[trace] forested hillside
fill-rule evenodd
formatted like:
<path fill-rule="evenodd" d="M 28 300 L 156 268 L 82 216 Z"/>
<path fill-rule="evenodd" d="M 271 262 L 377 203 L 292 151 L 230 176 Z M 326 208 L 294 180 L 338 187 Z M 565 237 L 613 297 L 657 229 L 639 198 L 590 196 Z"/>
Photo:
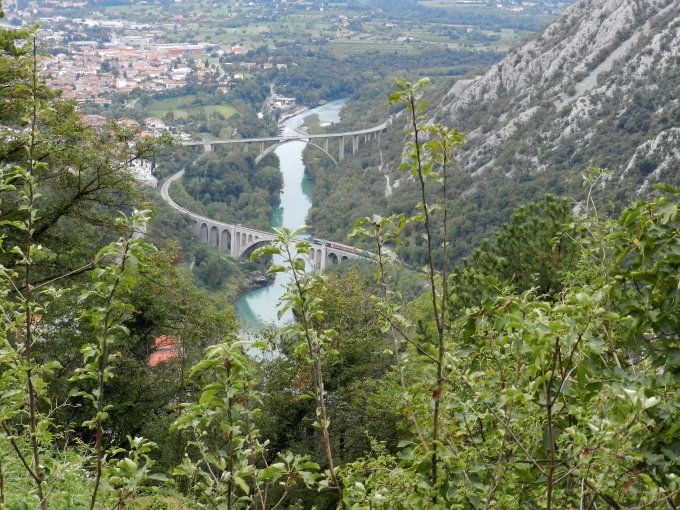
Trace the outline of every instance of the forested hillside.
<path fill-rule="evenodd" d="M 313 244 L 297 240 L 298 231 L 280 230 L 277 243 L 257 250 L 255 257 L 279 254 L 282 258 L 269 272 L 289 272 L 293 281 L 279 307 L 292 311 L 296 321 L 245 335 L 236 324 L 231 306 L 194 288 L 176 245 L 167 238 L 167 223 L 133 183 L 128 162 L 157 153 L 166 138 L 142 137 L 140 131 L 113 123 L 98 130 L 81 124 L 77 110 L 40 82 L 32 31 L 2 32 L 0 138 L 0 312 L 0 507 L 11 509 L 155 509 L 396 509 L 565 508 L 666 509 L 680 506 L 680 358 L 678 350 L 680 285 L 680 190 L 667 184 L 655 184 L 652 197 L 635 200 L 612 216 L 603 211 L 596 194 L 612 182 L 608 173 L 596 168 L 582 171 L 583 199 L 577 215 L 571 199 L 552 195 L 516 208 L 491 241 L 480 243 L 463 266 L 450 263 L 461 191 L 457 156 L 464 150 L 465 134 L 429 119 L 427 82 L 394 81 L 387 102 L 401 125 L 400 166 L 382 177 L 394 194 L 408 183 L 417 207 L 392 214 L 367 214 L 352 227 L 352 242 L 363 242 L 376 255 L 363 265 L 323 275 L 306 273 L 303 257 Z M 398 255 L 403 243 L 423 264 L 410 295 L 395 290 L 405 268 Z M 197 194 L 221 191 L 200 188 L 200 175 L 194 175 Z"/>
<path fill-rule="evenodd" d="M 142 238 L 153 211 L 127 167 L 133 159 L 150 158 L 169 138 L 142 137 L 140 130 L 113 122 L 98 130 L 82 124 L 73 103 L 60 100 L 56 92 L 46 87 L 38 75 L 34 32 L 28 29 L 1 33 L 2 129 L 0 144 L 0 305 L 2 312 L 0 337 L 0 505 L 4 508 L 110 508 L 129 499 L 144 482 L 165 478 L 149 471 L 154 462 L 148 455 L 152 443 L 141 437 L 152 437 L 159 447 L 154 455 L 161 465 L 177 464 L 183 455 L 176 448 L 184 440 L 166 431 L 173 417 L 169 407 L 191 392 L 192 384 L 182 374 L 203 355 L 204 346 L 218 342 L 236 328 L 232 307 L 222 300 L 209 297 L 194 286 L 189 275 L 177 264 L 180 258 L 175 243 L 151 245 Z M 154 352 L 154 340 L 165 335 L 175 337 L 183 355 L 173 363 L 149 367 L 149 355 Z"/>

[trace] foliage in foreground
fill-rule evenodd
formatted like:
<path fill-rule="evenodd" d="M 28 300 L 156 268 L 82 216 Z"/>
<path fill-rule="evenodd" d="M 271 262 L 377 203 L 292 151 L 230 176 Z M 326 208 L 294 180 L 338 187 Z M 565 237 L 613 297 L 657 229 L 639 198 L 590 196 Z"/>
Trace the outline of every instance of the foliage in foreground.
<path fill-rule="evenodd" d="M 519 211 L 493 245 L 484 245 L 462 269 L 446 267 L 453 154 L 463 135 L 437 125 L 422 126 L 424 82 L 398 81 L 390 102 L 405 106 L 410 118 L 402 169 L 418 184 L 421 199 L 416 214 L 362 219 L 354 233 L 374 242 L 377 293 L 339 292 L 328 277 L 306 273 L 303 257 L 315 246 L 296 237 L 297 231 L 281 230 L 277 244 L 258 253 L 283 255 L 283 262 L 270 270 L 289 273 L 293 282 L 282 302 L 282 311 L 292 310 L 297 320 L 271 335 L 283 370 L 263 372 L 250 354 L 253 346 L 236 339 L 228 317 L 202 316 L 213 328 L 185 318 L 198 310 L 174 306 L 175 293 L 156 298 L 142 285 L 153 272 L 153 248 L 138 237 L 139 228 L 149 217 L 131 193 L 124 173 L 129 137 L 108 152 L 96 134 L 76 124 L 73 112 L 47 92 L 36 79 L 34 52 L 1 60 L 7 77 L 6 100 L 17 116 L 3 120 L 14 133 L 4 138 L 0 196 L 11 214 L 2 217 L 0 365 L 0 504 L 41 508 L 117 508 L 142 502 L 170 480 L 154 470 L 153 443 L 135 435 L 113 441 L 114 416 L 135 401 L 109 398 L 131 339 L 143 335 L 141 310 L 178 309 L 178 332 L 200 325 L 192 335 L 211 345 L 185 382 L 183 366 L 174 365 L 183 384 L 159 412 L 172 423 L 172 481 L 201 508 L 341 507 L 348 508 L 674 508 L 679 504 L 678 302 L 680 298 L 680 191 L 662 186 L 656 199 L 634 203 L 615 221 L 599 217 L 592 201 L 584 204 L 588 217 L 571 217 L 565 203 L 553 198 Z M 422 297 L 408 301 L 392 288 L 388 269 L 404 228 L 421 230 L 426 262 Z M 290 444 L 312 444 L 304 453 L 288 450 L 283 433 L 274 450 L 258 425 L 270 425 L 293 408 L 306 424 Z M 92 233 L 104 219 L 112 242 L 80 242 L 71 257 L 59 252 L 56 236 L 73 228 Z M 94 209 L 68 193 L 76 176 L 100 177 Z M 384 434 L 360 420 L 356 397 L 341 390 L 352 387 L 372 409 L 364 414 L 390 429 Z M 81 353 L 66 366 L 48 354 L 67 347 L 75 338 Z M 263 391 L 276 375 L 286 398 L 264 402 Z M 69 165 L 70 144 L 102 157 Z M 107 218 L 117 202 L 130 213 Z M 46 211 L 63 213 L 46 223 Z M 65 212 L 56 197 L 68 197 Z M 357 286 L 348 276 L 344 291 Z M 71 421 L 61 419 L 72 408 Z"/>

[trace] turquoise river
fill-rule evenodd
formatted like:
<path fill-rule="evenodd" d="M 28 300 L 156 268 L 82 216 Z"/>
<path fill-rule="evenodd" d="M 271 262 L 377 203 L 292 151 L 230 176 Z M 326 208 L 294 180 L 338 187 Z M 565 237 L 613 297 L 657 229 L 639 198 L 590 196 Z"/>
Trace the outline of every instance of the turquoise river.
<path fill-rule="evenodd" d="M 306 224 L 305 219 L 311 204 L 311 191 L 312 185 L 305 173 L 305 169 L 302 159 L 302 152 L 306 144 L 301 141 L 291 141 L 277 148 L 275 152 L 279 157 L 284 184 L 280 205 L 272 220 L 272 227 L 296 228 Z M 277 316 L 277 305 L 290 280 L 286 274 L 279 273 L 271 285 L 248 292 L 238 300 L 236 306 L 239 319 L 243 322 L 254 327 L 269 323 L 280 325 L 291 319 L 291 315 L 285 315 L 279 320 Z M 282 125 L 281 134 L 294 133 L 303 125 L 304 118 L 310 115 L 317 115 L 321 123 L 333 123 L 339 120 L 339 113 L 345 100 L 337 100 L 303 112 L 286 120 Z"/>

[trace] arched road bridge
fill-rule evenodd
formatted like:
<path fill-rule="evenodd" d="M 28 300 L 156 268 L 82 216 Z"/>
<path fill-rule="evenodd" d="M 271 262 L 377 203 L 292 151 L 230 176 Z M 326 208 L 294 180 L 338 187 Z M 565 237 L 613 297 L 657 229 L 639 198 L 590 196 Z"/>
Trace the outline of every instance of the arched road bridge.
<path fill-rule="evenodd" d="M 169 196 L 169 188 L 172 182 L 180 178 L 185 170 L 181 170 L 167 179 L 163 184 L 160 191 L 163 199 L 173 208 L 191 217 L 193 221 L 192 229 L 198 240 L 211 246 L 223 252 L 229 252 L 234 259 L 245 262 L 253 250 L 260 245 L 271 242 L 277 238 L 275 233 L 257 230 L 237 225 L 220 222 L 194 213 L 176 204 Z M 351 259 L 372 259 L 372 255 L 368 252 L 346 245 L 323 240 L 313 239 L 309 259 L 315 272 L 323 272 L 326 267 Z"/>
<path fill-rule="evenodd" d="M 387 129 L 389 120 L 379 125 L 361 130 L 339 133 L 317 134 L 307 134 L 303 133 L 285 136 L 266 137 L 258 138 L 199 141 L 183 141 L 182 146 L 203 146 L 206 152 L 212 152 L 215 145 L 229 145 L 242 144 L 247 151 L 251 144 L 259 144 L 259 154 L 255 160 L 257 165 L 264 157 L 272 152 L 279 146 L 292 141 L 303 141 L 317 148 L 323 152 L 336 163 L 344 158 L 345 152 L 345 139 L 350 138 L 352 142 L 352 154 L 356 153 L 362 138 L 366 144 L 375 139 L 379 139 L 381 133 Z M 339 139 L 339 146 L 337 160 L 330 154 L 328 146 L 331 139 Z"/>

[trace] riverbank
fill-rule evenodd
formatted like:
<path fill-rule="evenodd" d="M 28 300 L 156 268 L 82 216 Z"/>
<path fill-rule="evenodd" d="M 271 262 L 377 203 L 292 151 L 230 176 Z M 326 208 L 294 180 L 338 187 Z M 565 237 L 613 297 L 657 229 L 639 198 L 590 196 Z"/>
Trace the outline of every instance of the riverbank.
<path fill-rule="evenodd" d="M 240 299 L 244 295 L 248 293 L 268 286 L 274 283 L 275 279 L 275 275 L 261 272 L 257 272 L 250 275 L 248 279 L 242 284 L 236 296 L 236 300 Z"/>
<path fill-rule="evenodd" d="M 286 121 L 296 116 L 306 112 L 310 109 L 305 106 L 294 106 L 290 111 L 286 111 L 286 113 L 281 115 L 278 121 L 278 125 L 280 129 L 283 129 Z"/>

